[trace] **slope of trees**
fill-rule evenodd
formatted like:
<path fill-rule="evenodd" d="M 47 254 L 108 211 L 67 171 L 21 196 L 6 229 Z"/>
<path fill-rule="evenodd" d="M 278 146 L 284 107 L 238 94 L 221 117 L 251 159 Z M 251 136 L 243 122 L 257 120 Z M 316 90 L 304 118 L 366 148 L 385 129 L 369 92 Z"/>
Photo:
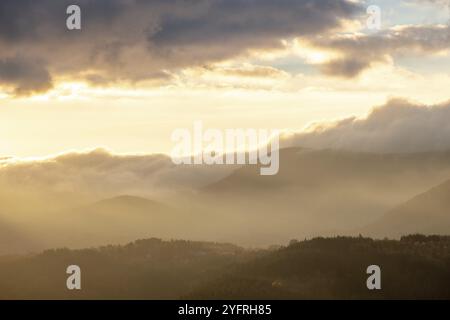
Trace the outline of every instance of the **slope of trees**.
<path fill-rule="evenodd" d="M 55 299 L 66 298 L 79 299 L 174 299 L 188 293 L 194 288 L 205 278 L 222 272 L 224 268 L 249 256 L 244 250 L 233 245 L 201 242 L 175 241 L 163 241 L 159 239 L 149 239 L 137 241 L 123 246 L 108 246 L 95 249 L 73 250 L 64 249 L 48 250 L 39 255 L 23 257 L 12 257 L 0 259 L 0 299 Z M 78 291 L 69 291 L 66 287 L 66 268 L 70 265 L 77 265 L 81 267 L 82 281 L 82 289 Z"/>
<path fill-rule="evenodd" d="M 399 241 L 393 240 L 373 240 L 369 238 L 351 238 L 347 237 L 329 238 L 317 238 L 310 241 L 294 242 L 286 248 L 267 254 L 235 268 L 230 272 L 207 284 L 190 295 L 189 298 L 208 299 L 374 299 L 450 299 L 450 237 L 413 235 L 404 237 Z M 374 264 L 381 267 L 382 290 L 371 291 L 367 289 L 366 282 L 368 276 L 366 273 L 367 267 Z"/>
<path fill-rule="evenodd" d="M 163 241 L 159 239 L 140 240 L 123 246 L 108 246 L 95 249 L 74 250 L 64 249 L 50 250 L 38 255 L 7 257 L 0 257 L 0 299 L 81 299 L 176 299 L 180 298 L 199 299 L 348 299 L 361 298 L 365 299 L 400 298 L 450 299 L 450 237 L 413 235 L 396 240 L 376 240 L 360 237 L 317 238 L 306 241 L 292 241 L 289 246 L 271 250 L 248 250 L 229 244 L 182 241 Z M 82 290 L 69 291 L 66 287 L 66 267 L 73 264 L 80 265 L 82 272 Z M 381 267 L 382 290 L 372 292 L 366 288 L 367 267 L 374 264 Z"/>

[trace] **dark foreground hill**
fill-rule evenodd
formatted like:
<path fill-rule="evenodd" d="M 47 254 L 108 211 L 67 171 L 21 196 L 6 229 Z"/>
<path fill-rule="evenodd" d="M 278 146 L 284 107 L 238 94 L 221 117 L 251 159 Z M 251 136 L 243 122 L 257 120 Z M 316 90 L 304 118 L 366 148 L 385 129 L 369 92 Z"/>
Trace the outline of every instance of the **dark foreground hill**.
<path fill-rule="evenodd" d="M 428 299 L 450 299 L 450 237 L 428 236 L 417 235 L 404 237 L 400 241 L 392 240 L 373 240 L 369 238 L 319 238 L 293 244 L 288 247 L 262 256 L 242 265 L 237 266 L 231 271 L 192 293 L 188 298 L 201 299 L 399 299 L 423 298 Z M 380 266 L 382 289 L 373 291 L 367 289 L 367 267 L 374 264 Z"/>
<path fill-rule="evenodd" d="M 0 257 L 0 299 L 46 299 L 50 298 L 67 299 L 174 299 L 182 298 L 197 299 L 349 299 L 357 298 L 372 299 L 384 298 L 393 299 L 425 298 L 430 299 L 450 299 L 450 237 L 416 235 L 404 237 L 400 240 L 375 240 L 359 237 L 319 238 L 301 242 L 293 242 L 287 247 L 271 250 L 247 250 L 233 245 L 202 242 L 174 241 L 164 241 L 157 239 L 140 240 L 124 246 L 109 246 L 96 249 L 72 250 L 64 249 L 47 251 L 38 255 L 22 257 Z M 73 264 L 80 265 L 82 272 L 82 288 L 79 292 L 66 290 L 66 267 Z M 380 265 L 382 289 L 378 291 L 369 291 L 366 286 L 367 275 L 366 270 L 368 265 Z"/>
<path fill-rule="evenodd" d="M 72 250 L 66 249 L 49 250 L 37 255 L 21 257 L 0 257 L 0 299 L 174 299 L 189 293 L 205 279 L 222 273 L 223 269 L 252 255 L 243 249 L 233 245 L 202 242 L 176 241 L 163 241 L 159 239 L 148 239 L 133 242 L 123 246 L 108 246 L 95 249 Z M 82 289 L 78 291 L 68 291 L 66 285 L 67 274 L 66 270 L 69 265 L 77 265 L 81 268 L 82 282 Z"/>

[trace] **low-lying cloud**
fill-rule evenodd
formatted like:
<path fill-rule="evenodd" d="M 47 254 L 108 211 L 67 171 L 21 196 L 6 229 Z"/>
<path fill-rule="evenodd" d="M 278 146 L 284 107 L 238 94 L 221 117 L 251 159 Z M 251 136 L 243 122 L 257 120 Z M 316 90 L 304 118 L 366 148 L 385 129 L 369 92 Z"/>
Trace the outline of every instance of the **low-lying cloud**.
<path fill-rule="evenodd" d="M 116 155 L 102 149 L 86 153 L 68 153 L 53 158 L 31 161 L 17 161 L 12 158 L 0 158 L 0 186 L 3 191 L 14 192 L 14 190 L 36 194 L 40 191 L 58 194 L 85 194 L 89 197 L 98 198 L 126 194 L 148 196 L 157 195 L 161 193 L 194 190 L 215 182 L 230 174 L 238 166 L 201 166 L 175 165 L 167 155 Z M 412 153 L 446 151 L 450 151 L 450 102 L 430 106 L 413 103 L 402 99 L 394 99 L 382 106 L 374 108 L 366 118 L 352 117 L 332 122 L 315 123 L 302 132 L 283 136 L 280 142 L 281 147 L 299 147 L 317 149 L 334 149 L 358 152 L 387 153 Z M 282 157 L 279 166 L 284 166 Z"/>
<path fill-rule="evenodd" d="M 376 108 L 365 118 L 359 118 L 353 117 L 329 123 L 317 123 L 312 125 L 304 132 L 288 136 L 284 141 L 283 146 L 299 146 L 317 149 L 337 149 L 366 152 L 385 153 L 407 153 L 450 150 L 450 102 L 429 106 L 417 104 L 401 99 L 394 99 L 382 106 Z"/>
<path fill-rule="evenodd" d="M 9 158 L 0 161 L 0 187 L 3 191 L 36 194 L 42 193 L 63 194 L 80 194 L 90 198 L 99 198 L 127 194 L 150 196 L 184 190 L 186 191 L 195 189 L 216 181 L 230 173 L 234 166 L 191 166 L 175 165 L 169 156 L 155 154 L 151 155 L 115 155 L 102 148 L 84 153 L 68 153 L 53 158 L 31 161 L 19 161 Z"/>

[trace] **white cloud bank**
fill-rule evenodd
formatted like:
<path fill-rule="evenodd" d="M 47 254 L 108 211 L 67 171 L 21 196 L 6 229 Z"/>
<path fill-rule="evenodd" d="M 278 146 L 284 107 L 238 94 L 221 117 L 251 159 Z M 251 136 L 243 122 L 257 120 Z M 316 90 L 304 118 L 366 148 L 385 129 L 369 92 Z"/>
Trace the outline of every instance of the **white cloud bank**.
<path fill-rule="evenodd" d="M 379 107 L 374 108 L 366 118 L 360 118 L 352 117 L 328 123 L 315 123 L 308 127 L 305 131 L 286 136 L 282 145 L 286 147 L 291 146 L 298 146 L 319 149 L 338 149 L 364 152 L 387 153 L 406 153 L 450 150 L 450 101 L 442 104 L 429 106 L 412 103 L 402 99 L 394 99 Z"/>
<path fill-rule="evenodd" d="M 125 194 L 148 196 L 175 191 L 196 189 L 220 179 L 229 174 L 236 166 L 195 166 L 175 165 L 169 157 L 164 155 L 115 155 L 103 149 L 97 149 L 86 153 L 68 153 L 53 158 L 31 161 L 19 161 L 9 158 L 0 160 L 0 198 L 3 192 L 17 192 L 29 194 L 37 194 L 51 192 L 58 194 L 83 194 L 90 198 L 99 198 Z"/>

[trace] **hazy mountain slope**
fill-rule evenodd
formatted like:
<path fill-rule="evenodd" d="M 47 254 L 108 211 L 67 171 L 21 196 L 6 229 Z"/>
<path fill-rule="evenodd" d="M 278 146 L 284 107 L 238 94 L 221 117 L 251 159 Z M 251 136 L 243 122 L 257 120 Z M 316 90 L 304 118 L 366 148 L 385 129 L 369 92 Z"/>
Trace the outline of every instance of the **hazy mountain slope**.
<path fill-rule="evenodd" d="M 103 200 L 87 205 L 63 211 L 53 212 L 53 222 L 54 230 L 47 238 L 47 247 L 65 246 L 78 248 L 109 243 L 117 243 L 130 241 L 137 238 L 153 236 L 168 238 L 172 236 L 171 229 L 176 230 L 177 219 L 181 219 L 181 215 L 173 208 L 162 203 L 141 197 L 125 195 Z"/>
<path fill-rule="evenodd" d="M 0 255 L 13 254 L 19 251 L 21 252 L 34 250 L 35 248 L 39 248 L 36 243 L 32 241 L 19 228 L 8 223 L 0 219 Z"/>
<path fill-rule="evenodd" d="M 14 226 L 20 226 L 21 232 L 36 243 L 38 249 L 66 246 L 72 248 L 90 247 L 110 243 L 121 243 L 151 236 L 167 239 L 176 238 L 195 240 L 237 243 L 241 245 L 262 246 L 287 243 L 290 239 L 324 235 L 341 234 L 351 230 L 357 230 L 379 219 L 383 214 L 417 194 L 450 178 L 450 153 L 436 153 L 385 155 L 324 150 L 318 151 L 296 148 L 280 150 L 280 173 L 274 176 L 260 176 L 258 166 L 244 166 L 225 178 L 195 192 L 177 190 L 160 198 L 146 198 L 130 196 L 122 196 L 99 201 L 89 201 L 87 205 L 74 204 L 76 189 L 71 195 L 69 201 L 55 195 L 40 198 L 35 194 L 31 199 L 23 195 L 4 196 L 9 201 L 8 208 L 15 208 L 1 213 Z M 120 168 L 114 167 L 115 175 L 119 176 Z M 100 181 L 95 187 L 101 189 Z M 103 175 L 108 171 L 104 168 Z"/>
<path fill-rule="evenodd" d="M 83 215 L 109 215 L 110 218 L 124 216 L 132 218 L 133 216 L 140 215 L 144 215 L 149 218 L 157 219 L 162 215 L 167 215 L 171 208 L 168 206 L 156 201 L 141 197 L 126 195 L 124 195 L 98 201 L 89 205 L 74 210 Z"/>
<path fill-rule="evenodd" d="M 405 234 L 411 233 L 434 234 L 450 234 L 450 180 L 430 190 L 415 197 L 392 210 L 377 221 L 363 229 L 361 233 L 379 237 L 398 237 Z"/>
<path fill-rule="evenodd" d="M 176 223 L 182 222 L 182 215 L 173 208 L 162 203 L 144 198 L 131 196 L 120 196 L 99 201 L 86 205 L 73 208 L 55 208 L 50 202 L 46 205 L 41 203 L 34 203 L 34 207 L 28 204 L 25 208 L 22 204 L 8 206 L 9 210 L 1 210 L 4 219 L 12 217 L 6 221 L 0 221 L 0 253 L 22 253 L 32 251 L 38 251 L 55 247 L 63 247 L 78 248 L 96 246 L 111 243 L 123 243 L 141 237 L 158 236 L 169 238 L 176 236 L 172 231 L 177 229 Z M 32 239 L 32 241 L 25 241 L 25 239 Z"/>
<path fill-rule="evenodd" d="M 197 188 L 209 184 L 226 176 L 237 166 L 176 166 L 168 156 L 160 155 L 114 155 L 104 150 L 99 149 L 88 153 L 69 153 L 52 158 L 35 161 L 6 161 L 0 165 L 0 218 L 4 217 L 9 224 L 20 229 L 27 238 L 33 239 L 33 248 L 40 249 L 64 246 L 81 247 L 130 241 L 139 237 L 158 236 L 165 238 L 206 239 L 197 229 L 209 230 L 203 223 L 204 217 L 192 202 L 189 195 Z M 18 238 L 13 242 L 17 244 L 15 252 L 27 252 L 31 247 L 25 246 Z M 120 197 L 110 198 L 123 194 L 128 194 L 157 200 L 152 202 L 144 199 Z"/>
<path fill-rule="evenodd" d="M 341 233 L 348 229 L 359 228 L 380 218 L 384 213 L 422 191 L 442 182 L 450 177 L 450 153 L 390 154 L 377 154 L 324 150 L 318 151 L 296 148 L 280 150 L 280 172 L 274 176 L 260 176 L 258 166 L 246 166 L 234 172 L 226 178 L 203 189 L 201 202 L 214 206 L 214 211 L 218 217 L 226 216 L 229 223 L 234 223 L 234 235 L 239 243 L 266 244 L 279 242 L 284 243 L 294 237 L 298 237 Z"/>
<path fill-rule="evenodd" d="M 168 202 L 162 202 L 128 195 L 124 195 L 95 202 L 84 206 L 42 214 L 47 218 L 47 221 L 34 228 L 34 237 L 46 245 L 42 249 L 57 247 L 79 248 L 128 242 L 138 238 L 156 237 L 166 239 L 182 238 L 190 240 L 215 241 L 219 238 L 216 235 L 218 229 L 226 230 L 230 234 L 230 225 L 220 225 L 214 213 L 204 211 L 199 209 L 196 204 L 189 200 L 175 198 Z"/>
<path fill-rule="evenodd" d="M 61 226 L 69 226 L 70 230 L 62 234 L 63 238 L 67 234 L 71 235 L 70 239 L 66 237 L 67 241 L 77 239 L 73 243 L 79 248 L 84 246 L 101 245 L 108 243 L 121 243 L 138 238 L 145 238 L 151 236 L 167 239 L 181 239 L 204 241 L 213 241 L 232 242 L 233 236 L 234 224 L 229 221 L 226 215 L 218 216 L 218 208 L 208 208 L 197 202 L 198 198 L 193 198 L 189 195 L 163 199 L 166 202 L 151 200 L 146 198 L 131 196 L 121 196 L 100 201 L 93 204 L 58 214 L 66 218 L 60 221 Z"/>
<path fill-rule="evenodd" d="M 403 180 L 407 178 L 411 181 L 415 179 L 424 183 L 440 179 L 445 180 L 440 174 L 444 173 L 450 173 L 450 152 L 423 153 L 411 154 L 381 154 L 331 150 L 318 150 L 299 148 L 280 149 L 280 169 L 277 175 L 269 176 L 260 176 L 258 166 L 252 165 L 243 166 L 218 182 L 206 186 L 203 190 L 210 192 L 241 192 L 248 189 L 270 190 L 295 186 L 304 187 L 313 187 L 322 186 L 332 181 L 348 183 L 349 182 L 362 182 L 374 185 L 381 185 L 385 182 L 394 182 L 398 184 L 406 184 Z M 425 176 L 429 177 L 423 180 Z"/>
<path fill-rule="evenodd" d="M 26 220 L 15 219 L 18 214 L 20 214 L 24 207 L 28 205 L 21 202 L 17 202 L 15 198 L 5 197 L 0 196 L 0 255 L 10 254 L 14 254 L 18 252 L 24 252 L 33 251 L 41 248 L 39 240 L 33 238 L 27 227 L 28 225 Z"/>

